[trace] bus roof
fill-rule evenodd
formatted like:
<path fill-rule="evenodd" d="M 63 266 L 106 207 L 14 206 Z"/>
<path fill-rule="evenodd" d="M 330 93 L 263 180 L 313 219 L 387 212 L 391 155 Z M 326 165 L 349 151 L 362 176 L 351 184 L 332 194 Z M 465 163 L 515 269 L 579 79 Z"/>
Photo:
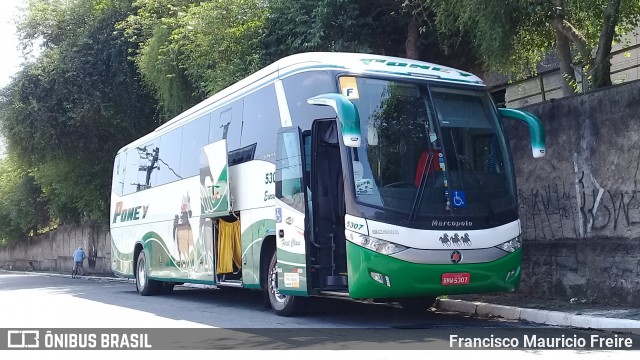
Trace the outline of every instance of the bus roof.
<path fill-rule="evenodd" d="M 433 80 L 478 85 L 484 85 L 483 81 L 476 76 L 470 73 L 456 69 L 431 63 L 421 61 L 402 58 L 378 55 L 357 53 L 342 53 L 319 52 L 315 53 L 302 53 L 283 58 L 275 63 L 281 63 L 281 69 L 290 66 L 314 62 L 322 64 L 331 65 L 348 70 L 365 73 L 373 73 L 424 78 L 432 79 Z"/>
<path fill-rule="evenodd" d="M 313 70 L 338 70 L 365 75 L 382 75 L 426 79 L 449 83 L 465 84 L 475 86 L 484 87 L 484 82 L 478 77 L 472 74 L 461 70 L 426 62 L 402 58 L 362 53 L 308 52 L 288 56 L 277 61 L 226 88 L 188 109 L 167 122 L 161 125 L 154 131 L 124 147 L 118 153 L 124 149 L 137 144 L 142 143 L 159 131 L 171 127 L 182 120 L 193 119 L 195 115 L 210 106 L 231 96 L 238 91 L 250 87 L 256 87 L 287 76 L 294 73 Z"/>

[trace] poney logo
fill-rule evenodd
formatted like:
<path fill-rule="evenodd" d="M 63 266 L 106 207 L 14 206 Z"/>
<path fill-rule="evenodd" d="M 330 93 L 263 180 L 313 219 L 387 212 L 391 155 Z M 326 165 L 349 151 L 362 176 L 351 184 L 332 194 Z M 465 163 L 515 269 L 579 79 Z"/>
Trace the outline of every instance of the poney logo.
<path fill-rule="evenodd" d="M 112 223 L 121 222 L 133 221 L 143 219 L 146 217 L 150 205 L 137 206 L 129 208 L 123 208 L 123 202 L 117 202 L 116 205 L 113 217 Z"/>

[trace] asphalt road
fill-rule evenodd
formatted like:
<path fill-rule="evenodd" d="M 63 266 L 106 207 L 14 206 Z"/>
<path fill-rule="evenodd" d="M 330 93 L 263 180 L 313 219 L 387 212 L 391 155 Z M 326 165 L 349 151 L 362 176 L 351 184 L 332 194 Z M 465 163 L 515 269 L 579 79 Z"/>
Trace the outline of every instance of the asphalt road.
<path fill-rule="evenodd" d="M 408 313 L 396 306 L 385 304 L 370 304 L 342 299 L 312 298 L 303 314 L 297 317 L 279 317 L 264 306 L 261 293 L 257 291 L 231 288 L 213 289 L 196 289 L 177 285 L 172 294 L 141 297 L 136 291 L 134 284 L 96 280 L 0 272 L 0 308 L 3 312 L 2 327 L 47 327 L 66 328 L 70 327 L 97 328 L 123 327 L 128 328 L 158 328 L 162 327 L 175 328 L 213 327 L 220 328 L 451 328 L 507 328 L 536 326 L 530 323 L 474 318 L 459 314 L 426 311 L 419 315 Z"/>
<path fill-rule="evenodd" d="M 341 299 L 311 298 L 306 313 L 296 317 L 279 317 L 264 307 L 262 296 L 259 292 L 241 289 L 196 289 L 178 285 L 172 294 L 144 297 L 137 294 L 134 284 L 113 281 L 0 272 L 0 328 L 9 329 L 131 329 L 161 329 L 172 336 L 168 341 L 154 344 L 154 349 L 174 349 L 182 341 L 182 348 L 275 350 L 296 349 L 326 349 L 389 350 L 408 349 L 425 350 L 450 348 L 452 334 L 464 337 L 505 337 L 533 333 L 551 337 L 581 335 L 589 335 L 590 331 L 548 327 L 542 328 L 536 324 L 498 319 L 488 319 L 437 311 L 426 311 L 422 314 L 408 313 L 396 306 L 384 304 L 369 304 Z M 570 354 L 592 354 L 602 358 L 609 354 L 621 359 L 622 352 L 602 352 L 597 349 L 580 349 Z M 540 354 L 548 350 L 520 350 L 521 354 Z M 385 352 L 376 353 L 375 359 L 391 358 L 396 356 L 381 356 Z M 219 328 L 204 333 L 194 328 Z M 640 345 L 640 339 L 636 336 L 633 343 Z M 462 352 L 471 355 L 467 349 Z"/>

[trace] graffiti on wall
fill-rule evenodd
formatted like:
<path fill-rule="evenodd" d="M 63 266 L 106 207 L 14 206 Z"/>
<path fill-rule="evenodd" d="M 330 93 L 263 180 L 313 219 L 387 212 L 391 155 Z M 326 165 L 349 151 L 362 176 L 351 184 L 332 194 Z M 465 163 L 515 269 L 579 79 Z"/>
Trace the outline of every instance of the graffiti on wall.
<path fill-rule="evenodd" d="M 587 175 L 584 171 L 580 171 L 573 184 L 563 182 L 543 185 L 539 188 L 520 190 L 518 194 L 519 207 L 523 233 L 526 239 L 548 240 L 566 238 L 582 238 L 593 235 L 637 236 L 640 231 L 640 191 L 633 189 L 604 189 L 593 176 Z"/>

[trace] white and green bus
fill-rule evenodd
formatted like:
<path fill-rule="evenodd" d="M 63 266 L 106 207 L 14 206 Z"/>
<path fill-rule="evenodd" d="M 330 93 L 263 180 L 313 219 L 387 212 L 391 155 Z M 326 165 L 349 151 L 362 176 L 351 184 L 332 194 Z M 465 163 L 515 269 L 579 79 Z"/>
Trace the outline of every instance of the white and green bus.
<path fill-rule="evenodd" d="M 466 72 L 420 61 L 365 54 L 333 53 L 305 53 L 286 57 L 221 91 L 118 151 L 115 159 L 111 203 L 112 271 L 122 277 L 135 278 L 137 289 L 142 296 L 171 291 L 175 284 L 195 283 L 263 290 L 277 315 L 295 315 L 308 296 L 337 296 L 398 302 L 407 309 L 427 309 L 438 295 L 516 291 L 521 277 L 521 234 L 512 161 L 500 117 L 522 120 L 530 126 L 533 157 L 544 156 L 544 134 L 540 121 L 532 114 L 512 109 L 497 109 L 481 79 Z"/>

